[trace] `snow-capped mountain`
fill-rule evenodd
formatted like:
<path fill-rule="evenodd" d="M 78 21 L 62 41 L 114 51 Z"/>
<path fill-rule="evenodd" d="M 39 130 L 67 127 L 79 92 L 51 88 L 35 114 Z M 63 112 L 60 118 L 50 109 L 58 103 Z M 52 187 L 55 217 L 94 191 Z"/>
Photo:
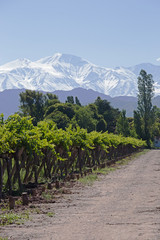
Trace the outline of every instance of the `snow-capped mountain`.
<path fill-rule="evenodd" d="M 137 77 L 141 69 L 143 69 L 152 74 L 155 79 L 155 84 L 156 94 L 160 94 L 160 66 L 157 66 L 149 64 L 143 64 L 128 68 L 121 67 L 113 69 L 104 67 L 100 67 L 93 64 L 79 57 L 67 54 L 62 54 L 58 53 L 50 57 L 46 57 L 34 62 L 27 59 L 19 59 L 9 63 L 0 66 L 0 91 L 7 89 L 22 89 L 40 90 L 50 92 L 57 90 L 71 90 L 75 88 L 80 87 L 87 89 L 91 89 L 105 94 L 113 97 L 118 96 L 136 96 L 137 92 Z"/>

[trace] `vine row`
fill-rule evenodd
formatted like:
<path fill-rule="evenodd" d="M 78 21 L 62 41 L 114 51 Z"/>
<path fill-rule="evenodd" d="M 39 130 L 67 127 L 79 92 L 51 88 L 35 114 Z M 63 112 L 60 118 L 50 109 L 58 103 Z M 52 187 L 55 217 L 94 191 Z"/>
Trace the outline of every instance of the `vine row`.
<path fill-rule="evenodd" d="M 92 167 L 113 161 L 114 161 L 118 158 L 125 156 L 132 153 L 145 146 L 145 142 L 144 141 L 128 137 L 127 138 L 117 135 L 105 133 L 99 133 L 94 131 L 89 133 L 84 129 L 78 127 L 74 128 L 71 126 L 64 130 L 57 128 L 55 123 L 51 121 L 45 121 L 39 122 L 37 126 L 33 126 L 31 117 L 22 117 L 17 114 L 11 116 L 4 122 L 1 118 L 0 129 L 0 200 L 4 191 L 7 191 L 11 196 L 16 189 L 21 193 L 27 183 L 32 182 L 37 185 L 40 181 L 44 180 L 56 181 L 57 178 L 65 178 L 74 173 L 81 173 Z"/>

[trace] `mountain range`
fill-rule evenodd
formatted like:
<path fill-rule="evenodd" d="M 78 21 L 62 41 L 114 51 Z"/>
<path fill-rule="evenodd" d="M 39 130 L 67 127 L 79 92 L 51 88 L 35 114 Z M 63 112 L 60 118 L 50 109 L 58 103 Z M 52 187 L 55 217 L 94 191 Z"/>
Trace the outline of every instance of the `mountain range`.
<path fill-rule="evenodd" d="M 152 74 L 155 84 L 155 95 L 160 95 L 160 66 L 155 65 L 147 63 L 141 64 L 127 68 L 123 67 L 112 68 L 100 67 L 88 61 L 76 56 L 65 54 L 56 53 L 54 56 L 46 57 L 34 62 L 27 59 L 18 59 L 0 66 L 0 90 L 1 92 L 7 89 L 27 89 L 43 91 L 48 92 L 52 92 L 56 90 L 63 90 L 67 91 L 72 90 L 76 88 L 91 89 L 98 92 L 112 97 L 121 96 L 137 96 L 137 77 L 142 69 L 146 70 L 146 72 Z"/>
<path fill-rule="evenodd" d="M 58 53 L 52 56 L 43 58 L 34 62 L 27 59 L 18 59 L 0 66 L 0 113 L 4 113 L 5 117 L 6 118 L 17 111 L 20 104 L 19 99 L 19 93 L 28 89 L 54 93 L 58 96 L 61 102 L 65 102 L 67 96 L 77 96 L 82 104 L 83 105 L 94 102 L 98 96 L 109 101 L 113 107 L 118 108 L 121 110 L 126 108 L 127 116 L 132 116 L 137 106 L 137 78 L 142 68 L 148 73 L 153 75 L 155 90 L 155 97 L 153 100 L 153 105 L 160 107 L 160 81 L 160 66 L 155 65 L 148 63 L 139 64 L 128 68 L 122 67 L 118 67 L 114 69 L 110 68 L 96 66 L 88 61 L 73 55 Z"/>

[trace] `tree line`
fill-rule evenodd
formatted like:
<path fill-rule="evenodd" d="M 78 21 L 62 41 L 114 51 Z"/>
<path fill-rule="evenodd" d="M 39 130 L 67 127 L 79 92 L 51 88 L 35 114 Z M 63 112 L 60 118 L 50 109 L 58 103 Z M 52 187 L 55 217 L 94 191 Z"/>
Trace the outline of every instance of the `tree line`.
<path fill-rule="evenodd" d="M 78 97 L 73 98 L 73 96 L 68 96 L 65 103 L 60 102 L 57 96 L 51 93 L 45 93 L 30 90 L 26 90 L 25 92 L 20 93 L 20 115 L 25 116 L 31 116 L 33 119 L 33 124 L 36 126 L 38 122 L 44 120 L 48 120 L 48 119 L 52 120 L 56 123 L 58 128 L 62 128 L 63 130 L 71 124 L 74 126 L 78 125 L 82 128 L 87 129 L 88 132 L 94 131 L 103 132 L 107 131 L 110 132 L 115 132 L 116 124 L 116 120 L 119 114 L 120 113 L 118 109 L 113 108 L 107 100 L 102 100 L 99 96 L 95 101 L 95 102 L 86 106 L 82 106 L 78 98 Z"/>
<path fill-rule="evenodd" d="M 127 155 L 132 153 L 145 146 L 145 142 L 137 139 L 128 137 L 128 138 L 106 132 L 102 133 L 99 133 L 95 131 L 88 133 L 86 129 L 83 129 L 78 126 L 75 128 L 70 125 L 66 130 L 58 129 L 55 123 L 51 120 L 38 122 L 37 126 L 34 126 L 31 117 L 22 117 L 17 114 L 10 116 L 5 122 L 1 118 L 0 127 L 0 201 L 6 192 L 10 194 L 10 195 L 20 193 L 25 190 L 27 184 L 32 183 L 36 185 L 43 181 L 44 182 L 49 181 L 53 182 L 58 179 L 62 179 L 67 178 L 73 174 L 82 174 L 89 169 L 102 164 L 107 164 L 111 161 L 115 161 Z"/>
<path fill-rule="evenodd" d="M 113 108 L 107 100 L 103 100 L 99 97 L 92 103 L 85 106 L 82 106 L 78 98 L 79 97 L 68 96 L 65 103 L 60 102 L 57 96 L 51 93 L 44 93 L 37 91 L 27 90 L 24 92 L 20 93 L 20 101 L 19 114 L 23 116 L 31 116 L 33 120 L 33 124 L 36 126 L 39 121 L 46 120 L 51 120 L 56 123 L 58 128 L 62 128 L 64 131 L 71 123 L 73 127 L 78 126 L 85 129 L 89 132 L 93 131 L 102 132 L 108 131 L 110 133 L 120 134 L 126 137 L 130 136 L 133 137 L 145 140 L 147 141 L 147 146 L 151 147 L 154 137 L 160 135 L 160 122 L 159 124 L 160 110 L 156 106 L 152 106 L 152 99 L 154 95 L 154 83 L 152 74 L 147 74 L 145 70 L 141 70 L 138 79 L 138 108 L 134 112 L 134 117 L 126 118 L 126 110 L 119 111 L 119 109 Z"/>

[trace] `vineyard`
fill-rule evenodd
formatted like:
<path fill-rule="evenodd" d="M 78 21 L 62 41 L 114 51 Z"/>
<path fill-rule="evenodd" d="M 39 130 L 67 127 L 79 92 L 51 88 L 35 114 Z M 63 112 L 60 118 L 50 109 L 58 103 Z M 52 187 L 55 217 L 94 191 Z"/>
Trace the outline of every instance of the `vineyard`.
<path fill-rule="evenodd" d="M 0 200 L 5 192 L 12 195 L 14 191 L 22 192 L 27 184 L 31 182 L 36 185 L 42 181 L 42 180 L 54 182 L 58 179 L 60 180 L 77 173 L 82 174 L 86 171 L 96 166 L 107 164 L 134 152 L 145 146 L 145 141 L 140 140 L 129 137 L 126 138 L 121 136 L 112 134 L 95 132 L 95 131 L 89 133 L 84 129 L 79 128 L 81 127 L 72 128 L 72 126 L 68 127 L 66 130 L 58 129 L 55 123 L 51 121 L 45 121 L 39 122 L 37 126 L 33 126 L 31 117 L 22 117 L 17 114 L 11 116 L 5 121 L 3 120 L 3 116 L 1 116 L 0 123 Z"/>

